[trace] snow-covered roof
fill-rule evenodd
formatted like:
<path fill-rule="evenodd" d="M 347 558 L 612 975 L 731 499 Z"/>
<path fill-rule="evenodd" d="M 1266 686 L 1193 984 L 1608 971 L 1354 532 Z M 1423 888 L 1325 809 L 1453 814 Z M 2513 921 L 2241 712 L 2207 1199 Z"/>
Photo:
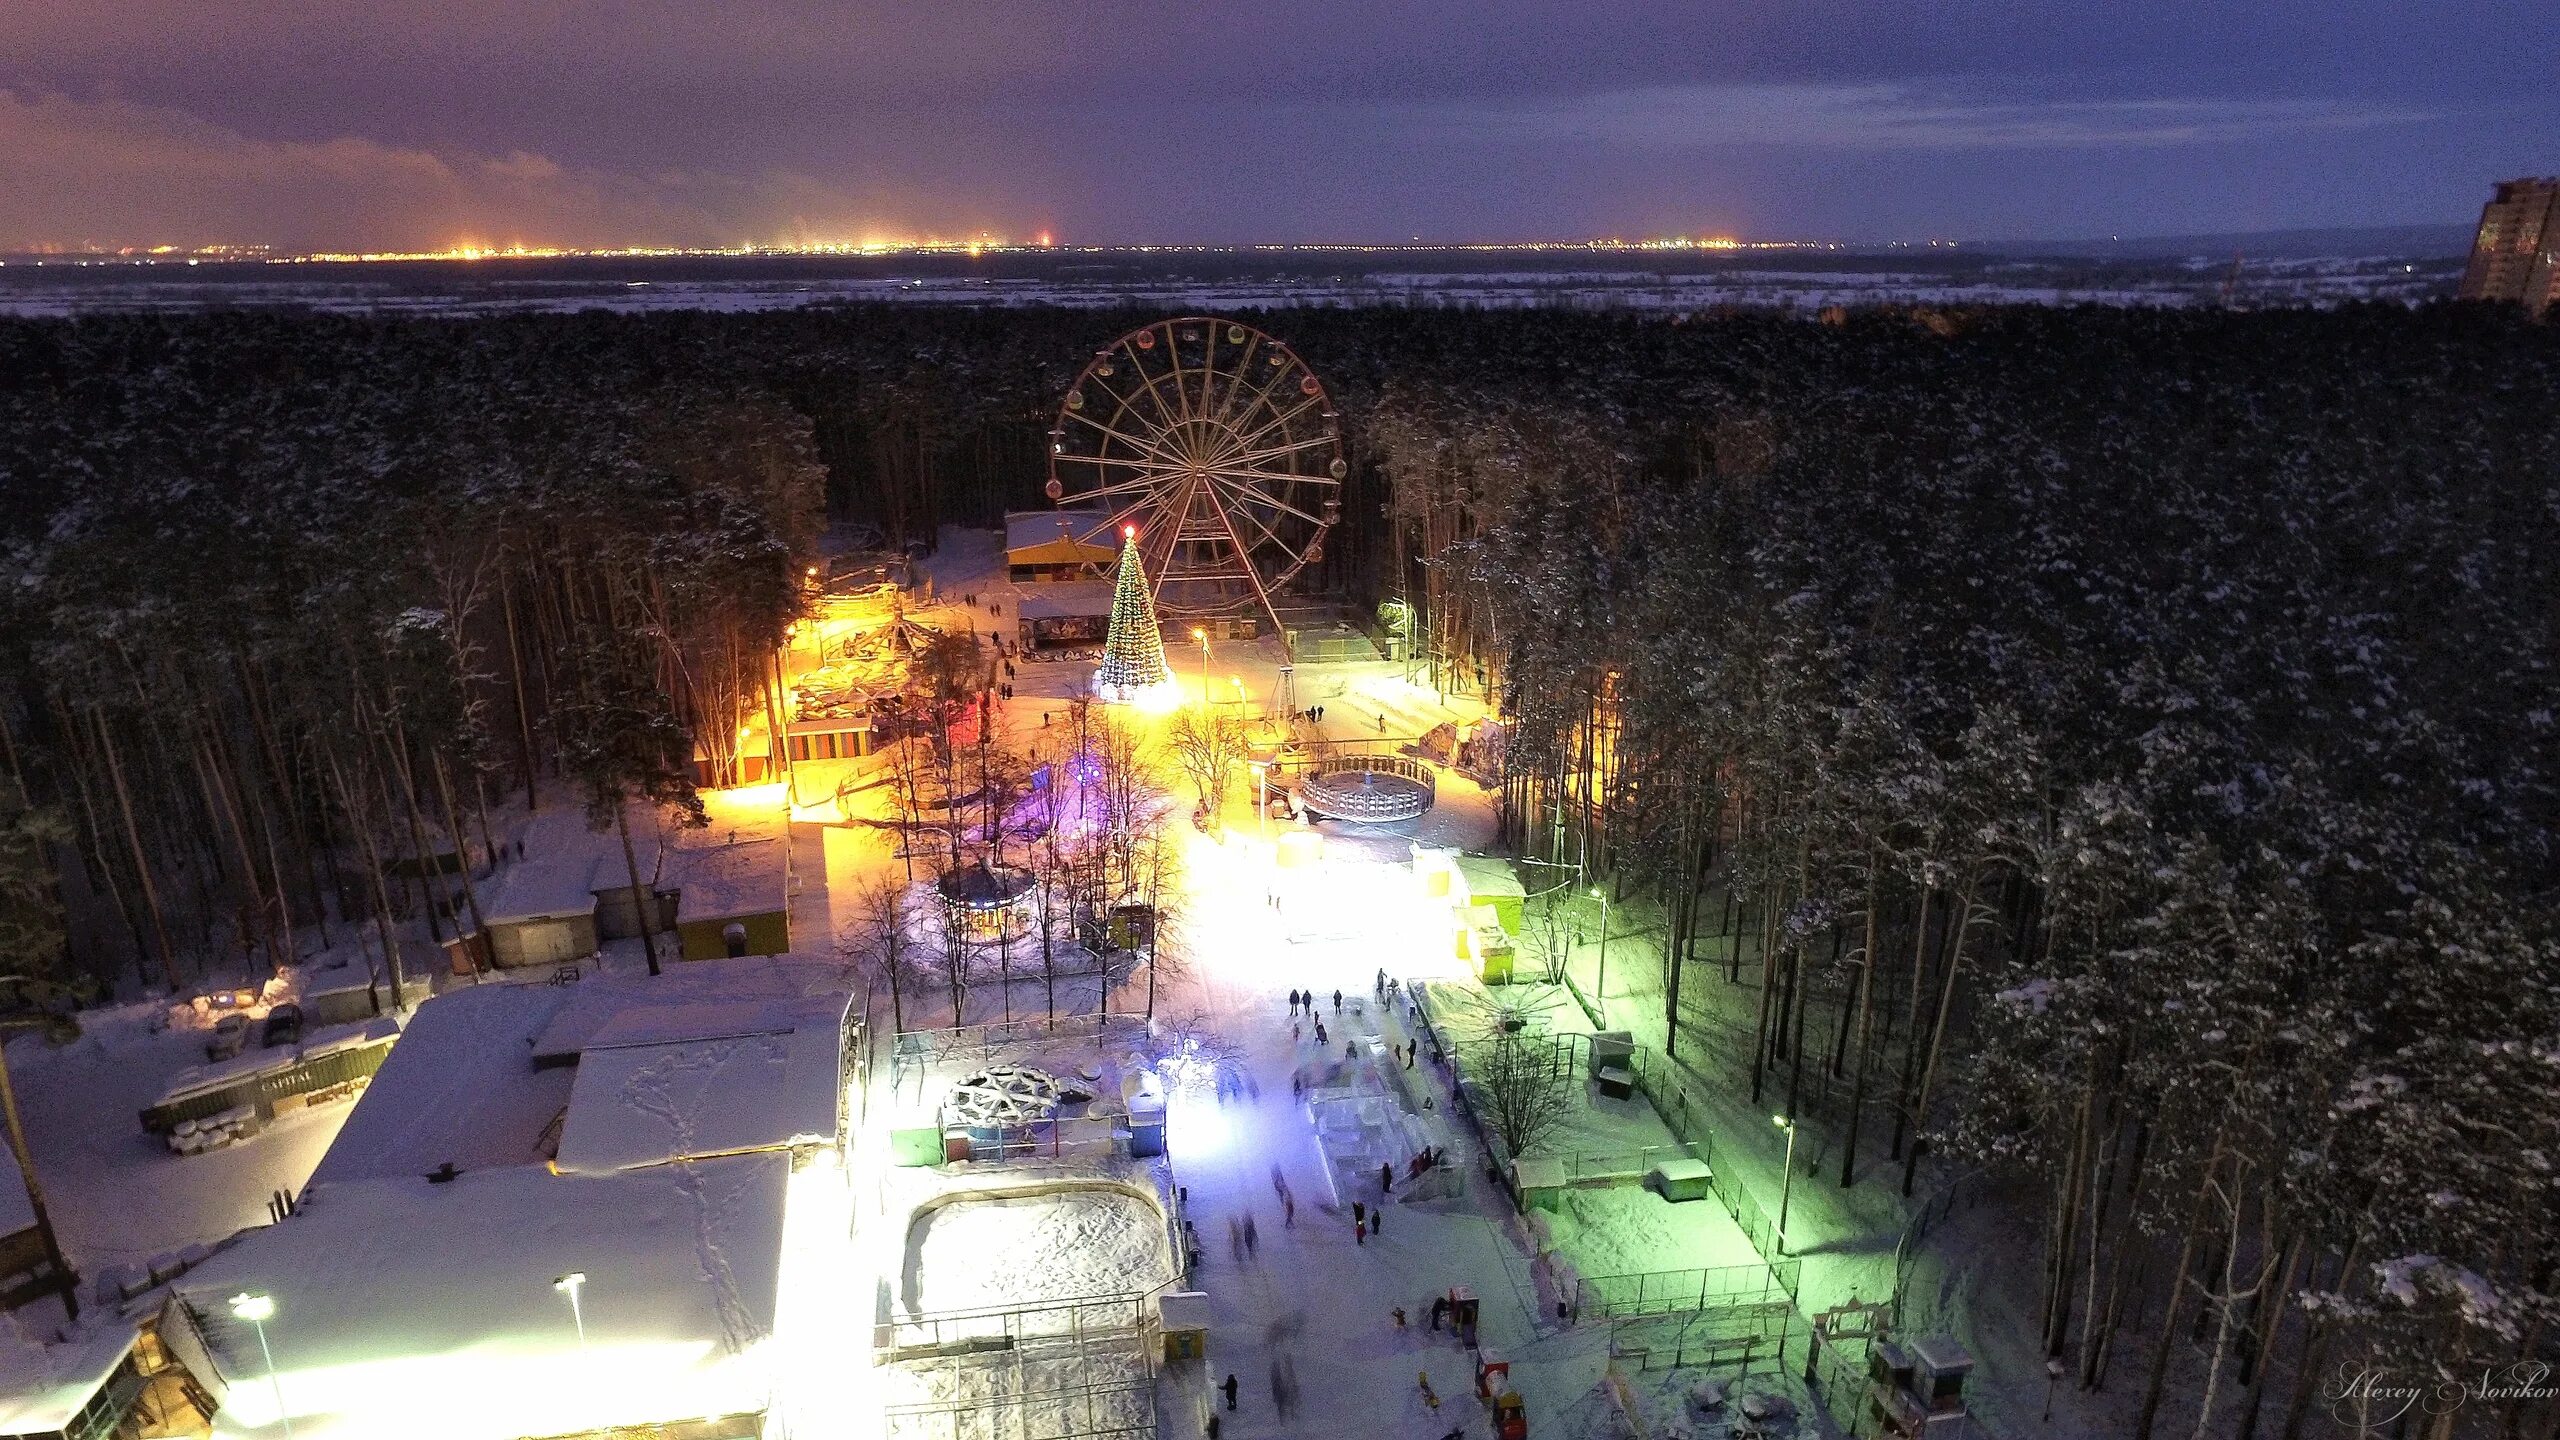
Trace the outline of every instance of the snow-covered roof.
<path fill-rule="evenodd" d="M 687 845 L 675 851 L 673 882 L 679 893 L 677 923 L 724 919 L 782 911 L 787 903 L 787 842 L 780 839 L 744 839 L 704 846 Z"/>
<path fill-rule="evenodd" d="M 832 970 L 786 956 L 751 956 L 690 963 L 654 977 L 628 976 L 597 977 L 574 987 L 532 1043 L 532 1055 L 542 1062 L 566 1061 L 591 1048 L 613 1045 L 652 1044 L 791 1030 L 804 1023 L 811 1014 L 829 1011 L 840 1017 L 848 1004 L 841 980 Z"/>
<path fill-rule="evenodd" d="M 783 1155 L 752 1155 L 607 1175 L 556 1175 L 537 1165 L 470 1172 L 442 1185 L 409 1175 L 317 1186 L 292 1218 L 249 1235 L 180 1280 L 174 1288 L 202 1323 L 208 1350 L 230 1384 L 216 1436 L 281 1434 L 254 1332 L 228 1312 L 227 1297 L 248 1291 L 273 1297 L 267 1333 L 297 1440 L 513 1437 L 763 1411 L 770 1395 L 769 1360 L 755 1348 L 773 1329 L 790 1161 Z M 579 1296 L 585 1345 L 554 1279 L 576 1271 L 586 1277 Z"/>
<path fill-rule="evenodd" d="M 608 1173 L 699 1157 L 782 1150 L 798 1145 L 831 1144 L 836 1138 L 842 1068 L 840 1015 L 833 1021 L 819 1015 L 801 1028 L 666 1043 L 590 1048 L 579 1062 L 556 1163 L 566 1173 Z"/>
<path fill-rule="evenodd" d="M 602 856 L 589 850 L 575 849 L 528 855 L 527 859 L 511 863 L 491 882 L 478 888 L 477 897 L 483 918 L 493 925 L 594 913 Z M 612 873 L 622 875 L 623 867 L 616 864 Z"/>
<path fill-rule="evenodd" d="M 69 1340 L 45 1343 L 29 1331 L 20 1317 L 0 1312 L 0 1435 L 40 1434 L 64 1429 L 114 1372 L 134 1344 L 136 1332 L 130 1324 L 110 1321 L 86 1330 Z M 13 1164 L 7 1174 L 14 1185 L 16 1172 Z"/>
<path fill-rule="evenodd" d="M 1106 529 L 1109 513 L 1099 509 L 1009 511 L 1005 517 L 1005 546 L 1009 557 L 1021 552 L 1054 548 L 1058 558 L 1097 558 L 1105 563 L 1116 557 L 1117 548 Z"/>
<path fill-rule="evenodd" d="M 1526 890 L 1509 860 L 1498 857 L 1459 855 L 1454 864 L 1463 877 L 1470 895 L 1479 900 L 1500 897 L 1524 897 Z"/>
<path fill-rule="evenodd" d="M 424 1174 L 447 1161 L 466 1170 L 535 1162 L 543 1136 L 568 1104 L 571 1077 L 565 1071 L 536 1069 L 532 1045 L 567 999 L 568 991 L 548 985 L 484 984 L 449 992 L 420 1006 L 406 1025 L 399 1043 L 344 1123 L 313 1175 L 313 1184 Z"/>

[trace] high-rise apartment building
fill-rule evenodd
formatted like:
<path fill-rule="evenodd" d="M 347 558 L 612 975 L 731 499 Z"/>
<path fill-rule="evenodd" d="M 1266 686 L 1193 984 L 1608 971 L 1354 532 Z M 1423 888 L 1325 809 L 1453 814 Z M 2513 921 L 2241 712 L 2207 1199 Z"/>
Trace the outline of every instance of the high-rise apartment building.
<path fill-rule="evenodd" d="M 2484 210 L 2458 294 L 2465 298 L 2507 300 L 2521 303 L 2531 312 L 2539 314 L 2560 300 L 2560 178 L 2524 178 L 2499 183 Z"/>

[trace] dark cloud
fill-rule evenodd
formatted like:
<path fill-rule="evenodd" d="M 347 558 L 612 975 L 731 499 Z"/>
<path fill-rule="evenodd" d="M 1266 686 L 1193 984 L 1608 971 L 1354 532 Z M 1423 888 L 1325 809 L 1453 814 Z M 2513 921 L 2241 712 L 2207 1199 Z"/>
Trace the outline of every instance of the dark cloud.
<path fill-rule="evenodd" d="M 556 244 L 711 243 L 1042 229 L 1089 240 L 1486 238 L 1737 230 L 1763 235 L 2047 234 L 2468 219 L 2491 177 L 2560 167 L 2560 93 L 2545 71 L 2560 46 L 2560 8 L 2452 2 L 2417 16 L 2392 0 L 2276 5 L 1802 0 L 1497 0 L 1487 3 L 1310 0 L 1288 5 L 757 0 L 402 5 L 50 0 L 0 11 L 0 243 L 261 240 L 293 247 L 413 248 L 468 238 Z"/>

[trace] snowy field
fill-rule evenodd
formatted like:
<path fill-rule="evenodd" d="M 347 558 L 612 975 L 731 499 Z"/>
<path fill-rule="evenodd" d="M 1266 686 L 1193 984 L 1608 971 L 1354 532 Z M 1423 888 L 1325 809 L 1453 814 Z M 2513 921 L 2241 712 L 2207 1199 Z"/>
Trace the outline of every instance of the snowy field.
<path fill-rule="evenodd" d="M 1058 1302 L 1149 1291 L 1176 1275 L 1162 1216 L 1151 1201 L 1114 1188 L 1082 1187 L 1039 1194 L 951 1200 L 928 1210 L 910 1226 L 902 1291 L 905 1308 L 914 1315 L 1034 1307 Z"/>
<path fill-rule="evenodd" d="M 1555 1247 L 1583 1276 L 1606 1277 L 1661 1271 L 1751 1266 L 1761 1259 L 1722 1206 L 1710 1198 L 1674 1204 L 1642 1186 L 1622 1185 L 1603 1188 L 1577 1188 L 1566 1191 L 1563 1209 L 1547 1217 Z"/>

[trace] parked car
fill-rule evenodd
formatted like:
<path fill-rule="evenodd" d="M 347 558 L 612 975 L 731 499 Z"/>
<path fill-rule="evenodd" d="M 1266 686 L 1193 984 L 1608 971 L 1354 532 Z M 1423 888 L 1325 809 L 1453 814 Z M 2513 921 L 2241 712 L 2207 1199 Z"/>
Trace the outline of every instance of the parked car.
<path fill-rule="evenodd" d="M 204 1044 L 207 1061 L 221 1061 L 235 1057 L 244 1049 L 247 1038 L 249 1022 L 247 1016 L 236 1012 L 223 1014 L 215 1023 Z"/>
<path fill-rule="evenodd" d="M 264 1020 L 261 1032 L 261 1046 L 267 1048 L 298 1044 L 303 1034 L 304 1022 L 302 1011 L 297 1004 L 286 1002 L 273 1006 Z"/>

